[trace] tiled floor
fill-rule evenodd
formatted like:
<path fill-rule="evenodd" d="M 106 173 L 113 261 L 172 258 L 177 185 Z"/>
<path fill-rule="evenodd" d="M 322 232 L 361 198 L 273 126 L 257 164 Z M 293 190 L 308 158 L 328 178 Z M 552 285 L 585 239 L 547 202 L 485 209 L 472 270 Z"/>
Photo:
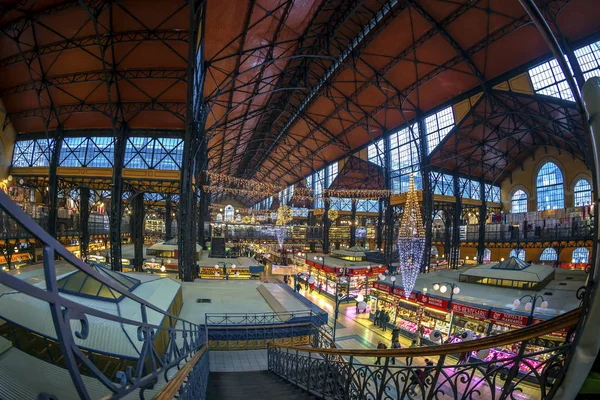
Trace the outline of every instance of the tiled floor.
<path fill-rule="evenodd" d="M 268 370 L 267 357 L 267 350 L 248 350 L 246 351 L 210 351 L 210 372 L 252 371 Z"/>

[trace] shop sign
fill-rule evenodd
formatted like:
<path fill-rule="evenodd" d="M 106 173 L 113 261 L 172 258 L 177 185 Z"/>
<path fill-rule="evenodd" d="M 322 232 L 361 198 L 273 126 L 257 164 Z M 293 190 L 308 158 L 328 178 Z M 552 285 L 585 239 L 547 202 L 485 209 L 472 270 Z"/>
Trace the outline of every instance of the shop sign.
<path fill-rule="evenodd" d="M 526 326 L 528 318 L 527 316 L 496 311 L 490 311 L 490 320 L 494 322 L 498 322 L 507 324 L 511 325 L 522 326 Z"/>
<path fill-rule="evenodd" d="M 391 287 L 387 285 L 383 284 L 379 282 L 374 282 L 373 284 L 373 288 L 376 289 L 383 291 L 387 293 L 390 293 L 391 289 Z"/>
<path fill-rule="evenodd" d="M 421 294 L 419 294 L 418 299 L 419 302 L 429 307 L 446 311 L 448 308 L 448 301 L 446 300 Z"/>
<path fill-rule="evenodd" d="M 452 303 L 452 309 L 454 312 L 462 315 L 485 319 L 488 317 L 489 310 L 477 307 L 474 307 L 456 303 Z"/>
<path fill-rule="evenodd" d="M 406 294 L 404 290 L 404 289 L 396 287 L 393 290 L 393 294 L 401 297 L 406 300 Z M 409 296 L 408 301 L 416 301 L 416 294 L 413 292 L 411 292 Z"/>

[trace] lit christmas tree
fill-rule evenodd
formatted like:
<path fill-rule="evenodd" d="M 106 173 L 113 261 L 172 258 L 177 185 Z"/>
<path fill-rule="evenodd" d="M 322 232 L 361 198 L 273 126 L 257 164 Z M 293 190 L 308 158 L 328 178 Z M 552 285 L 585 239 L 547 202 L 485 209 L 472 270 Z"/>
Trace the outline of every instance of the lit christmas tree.
<path fill-rule="evenodd" d="M 405 296 L 408 299 L 413 289 L 419 273 L 424 252 L 425 240 L 425 232 L 421 215 L 420 207 L 415 188 L 413 175 L 411 174 L 409 182 L 409 187 L 406 202 L 401 220 L 397 243 L 399 254 L 399 261 Z"/>

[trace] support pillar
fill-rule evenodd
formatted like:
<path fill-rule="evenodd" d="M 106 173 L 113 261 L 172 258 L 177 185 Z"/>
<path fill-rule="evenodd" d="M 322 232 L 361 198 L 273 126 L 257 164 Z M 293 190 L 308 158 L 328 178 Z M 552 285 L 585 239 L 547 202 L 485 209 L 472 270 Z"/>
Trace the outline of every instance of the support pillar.
<path fill-rule="evenodd" d="M 79 215 L 80 237 L 79 236 L 81 258 L 86 261 L 89 253 L 89 243 L 90 239 L 89 230 L 89 212 L 90 192 L 90 188 L 80 188 L 79 205 L 80 211 Z"/>
<path fill-rule="evenodd" d="M 324 198 L 324 210 L 322 222 L 323 224 L 323 232 L 322 243 L 323 251 L 324 255 L 329 253 L 329 233 L 330 221 L 328 217 L 329 210 L 330 208 L 330 204 L 329 199 Z"/>
<path fill-rule="evenodd" d="M 172 198 L 170 195 L 166 198 L 165 207 L 165 238 L 167 241 L 172 239 L 173 237 L 172 233 L 173 211 L 172 202 Z"/>
<path fill-rule="evenodd" d="M 356 244 L 356 223 L 357 225 L 356 219 L 357 205 L 357 201 L 358 200 L 354 199 L 351 202 L 351 215 L 350 236 L 350 247 L 354 247 Z"/>
<path fill-rule="evenodd" d="M 455 202 L 453 216 L 451 252 L 449 268 L 454 269 L 458 269 L 458 261 L 460 254 L 460 228 L 462 209 L 462 193 L 460 189 L 460 182 L 459 177 L 456 172 L 454 175 L 454 184 Z"/>
<path fill-rule="evenodd" d="M 376 243 L 377 249 L 382 249 L 383 241 L 383 219 L 384 201 L 381 197 L 379 200 L 379 206 L 377 222 L 376 231 Z"/>
<path fill-rule="evenodd" d="M 200 199 L 198 212 L 199 216 L 198 221 L 198 241 L 202 249 L 206 249 L 207 235 L 205 231 L 205 227 L 206 223 L 210 221 L 209 205 L 210 201 L 210 194 L 203 190 L 201 185 L 200 190 L 199 200 Z M 203 172 L 202 174 L 205 179 L 201 182 L 206 182 L 206 174 Z M 204 160 L 207 160 L 207 156 L 205 154 Z"/>
<path fill-rule="evenodd" d="M 478 215 L 479 229 L 477 259 L 478 264 L 483 264 L 484 260 L 484 255 L 486 247 L 485 244 L 485 228 L 487 216 L 487 202 L 485 190 L 485 183 L 482 178 L 480 181 L 480 191 L 481 205 L 479 208 L 479 217 Z"/>
<path fill-rule="evenodd" d="M 138 193 L 131 199 L 132 215 L 131 221 L 132 229 L 132 237 L 134 245 L 134 260 L 133 267 L 135 271 L 142 272 L 143 260 L 144 227 L 144 193 Z"/>
<path fill-rule="evenodd" d="M 451 240 L 452 234 L 452 217 L 450 213 L 446 210 L 444 220 L 444 256 L 447 262 L 450 263 L 451 251 L 452 245 L 451 247 L 452 238 Z"/>
<path fill-rule="evenodd" d="M 393 257 L 394 233 L 394 229 L 393 208 L 391 205 L 391 197 L 387 197 L 385 204 L 386 205 L 385 214 L 385 222 L 384 220 L 385 228 L 384 251 L 384 262 L 386 267 L 390 270 Z"/>
<path fill-rule="evenodd" d="M 60 152 L 61 152 L 64 135 L 64 131 L 62 125 L 57 128 L 57 133 L 52 151 L 51 160 L 49 170 L 49 182 L 48 184 L 49 188 L 48 192 L 49 200 L 48 202 L 49 208 L 47 232 L 55 238 L 57 235 L 57 222 L 58 200 L 58 183 L 57 170 L 60 158 Z"/>
<path fill-rule="evenodd" d="M 431 257 L 432 238 L 433 218 L 433 188 L 431 183 L 430 168 L 430 162 L 427 147 L 428 147 L 426 131 L 423 118 L 419 114 L 418 116 L 419 151 L 420 159 L 420 166 L 422 181 L 422 212 L 423 224 L 425 231 L 425 241 L 421 266 L 421 272 L 429 272 Z"/>
<path fill-rule="evenodd" d="M 127 140 L 127 128 L 125 124 L 122 124 L 115 141 L 114 150 L 113 177 L 112 181 L 110 217 L 110 244 L 111 266 L 114 271 L 122 271 L 121 257 L 122 259 L 121 246 L 121 225 L 122 215 L 123 193 L 123 184 L 122 173 L 124 166 L 125 149 Z"/>

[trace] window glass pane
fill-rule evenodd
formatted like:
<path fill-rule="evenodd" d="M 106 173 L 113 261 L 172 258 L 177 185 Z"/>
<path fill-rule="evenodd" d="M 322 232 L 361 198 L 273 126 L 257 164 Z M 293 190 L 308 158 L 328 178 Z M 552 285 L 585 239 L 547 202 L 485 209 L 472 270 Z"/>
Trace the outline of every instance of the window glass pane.
<path fill-rule="evenodd" d="M 521 190 L 517 190 L 513 195 L 511 201 L 511 211 L 512 213 L 516 213 L 527 212 L 527 196 L 525 192 Z"/>
<path fill-rule="evenodd" d="M 428 154 L 432 152 L 454 126 L 454 119 L 452 107 L 448 107 L 430 116 L 426 117 L 425 121 L 425 125 L 427 137 L 427 148 Z"/>
<path fill-rule="evenodd" d="M 516 249 L 512 249 L 510 253 L 510 257 L 515 257 L 523 261 L 525 261 L 525 250 L 521 249 L 520 250 Z"/>
<path fill-rule="evenodd" d="M 589 251 L 587 248 L 581 247 L 580 248 L 576 248 L 573 252 L 572 261 L 574 263 L 588 263 L 589 257 Z"/>
<path fill-rule="evenodd" d="M 580 179 L 576 184 L 574 188 L 574 206 L 581 206 L 590 205 L 592 201 L 592 197 L 591 186 L 585 179 Z"/>
<path fill-rule="evenodd" d="M 83 166 L 101 168 L 107 168 L 112 167 L 114 159 L 114 137 L 92 137 L 87 140 L 87 145 L 85 165 Z"/>
<path fill-rule="evenodd" d="M 574 101 L 573 95 L 568 86 L 565 76 L 556 59 L 553 59 L 529 70 L 529 74 L 534 87 L 534 91 L 539 94 L 558 98 L 571 101 Z"/>
<path fill-rule="evenodd" d="M 537 193 L 538 211 L 545 210 L 564 208 L 564 201 L 563 178 L 562 173 L 556 164 L 549 162 L 542 166 L 537 177 Z"/>
<path fill-rule="evenodd" d="M 80 167 L 85 165 L 86 154 L 87 150 L 87 138 L 79 137 L 70 137 L 64 139 L 63 144 L 61 149 L 60 160 L 59 164 L 62 166 L 73 167 Z"/>
<path fill-rule="evenodd" d="M 540 257 L 540 261 L 556 261 L 557 259 L 557 255 L 556 251 L 552 248 L 547 248 L 541 253 Z"/>
<path fill-rule="evenodd" d="M 368 161 L 376 164 L 380 166 L 383 165 L 384 159 L 384 144 L 383 139 L 381 139 L 372 144 L 367 147 L 367 151 Z"/>
<path fill-rule="evenodd" d="M 127 140 L 125 152 L 124 164 L 125 168 L 132 168 L 149 169 L 152 164 L 154 147 L 154 143 L 151 138 L 137 137 L 132 137 Z"/>

